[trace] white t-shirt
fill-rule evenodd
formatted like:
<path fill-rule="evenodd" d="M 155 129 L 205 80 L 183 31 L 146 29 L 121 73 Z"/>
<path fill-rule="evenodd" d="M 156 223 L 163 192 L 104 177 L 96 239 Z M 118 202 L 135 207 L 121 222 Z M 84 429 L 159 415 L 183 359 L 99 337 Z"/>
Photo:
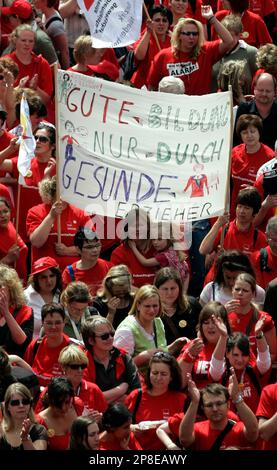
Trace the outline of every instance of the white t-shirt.
<path fill-rule="evenodd" d="M 232 300 L 232 296 L 225 292 L 222 287 L 220 287 L 217 283 L 209 282 L 203 289 L 200 295 L 200 301 L 203 305 L 211 301 L 217 301 L 225 305 L 228 301 Z M 265 297 L 265 293 L 264 289 L 257 285 L 256 289 L 257 293 L 253 300 L 257 304 L 260 306 L 263 306 Z M 213 283 L 214 285 L 214 293 L 213 290 Z"/>

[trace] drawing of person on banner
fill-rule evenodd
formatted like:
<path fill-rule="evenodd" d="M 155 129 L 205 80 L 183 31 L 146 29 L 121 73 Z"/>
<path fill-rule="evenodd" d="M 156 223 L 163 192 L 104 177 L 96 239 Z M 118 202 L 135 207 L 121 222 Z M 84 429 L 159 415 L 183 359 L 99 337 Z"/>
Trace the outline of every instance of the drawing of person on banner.
<path fill-rule="evenodd" d="M 66 103 L 67 97 L 67 92 L 70 88 L 71 86 L 71 82 L 70 77 L 68 73 L 64 73 L 62 79 L 60 89 L 60 94 L 59 101 L 61 104 L 64 100 L 64 103 Z"/>
<path fill-rule="evenodd" d="M 202 173 L 204 169 L 204 165 L 202 164 L 195 164 L 193 167 L 194 175 L 189 177 L 187 184 L 183 191 L 186 192 L 191 186 L 191 191 L 190 198 L 195 197 L 203 197 L 209 194 L 209 190 L 207 177 L 206 175 Z M 206 189 L 206 194 L 205 191 L 205 187 Z"/>
<path fill-rule="evenodd" d="M 78 146 L 79 144 L 79 142 L 71 135 L 75 132 L 75 128 L 72 122 L 68 120 L 65 123 L 65 129 L 68 133 L 69 134 L 65 134 L 62 138 L 62 142 L 66 140 L 66 148 L 65 157 L 66 159 L 71 158 L 72 158 L 73 152 L 73 145 L 74 141 Z"/>

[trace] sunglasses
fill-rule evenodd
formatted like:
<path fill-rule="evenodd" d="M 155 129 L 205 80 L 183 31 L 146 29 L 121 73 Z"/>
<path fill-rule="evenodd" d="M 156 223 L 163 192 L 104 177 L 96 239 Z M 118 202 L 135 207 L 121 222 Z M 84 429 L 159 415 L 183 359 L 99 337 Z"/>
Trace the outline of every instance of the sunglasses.
<path fill-rule="evenodd" d="M 18 399 L 10 400 L 10 405 L 13 406 L 26 405 L 30 405 L 31 403 L 31 399 L 27 398 L 22 398 L 24 399 Z"/>
<path fill-rule="evenodd" d="M 159 351 L 155 353 L 154 352 L 153 357 L 158 358 L 170 360 L 172 359 L 172 355 L 169 353 L 161 351 Z"/>
<path fill-rule="evenodd" d="M 101 339 L 102 340 L 106 340 L 110 338 L 108 337 L 112 337 L 112 339 L 115 335 L 115 332 L 108 332 L 110 333 L 105 333 L 101 335 L 95 335 L 95 337 L 97 337 Z"/>
<path fill-rule="evenodd" d="M 37 142 L 38 141 L 42 143 L 46 143 L 49 142 L 50 139 L 49 138 L 45 136 L 35 135 L 34 138 Z"/>
<path fill-rule="evenodd" d="M 83 370 L 88 367 L 87 366 L 86 364 L 70 364 L 67 366 L 73 370 L 77 370 L 81 369 Z"/>
<path fill-rule="evenodd" d="M 199 35 L 199 33 L 197 32 L 189 31 L 187 32 L 180 32 L 180 35 L 188 36 L 192 36 L 195 37 Z"/>

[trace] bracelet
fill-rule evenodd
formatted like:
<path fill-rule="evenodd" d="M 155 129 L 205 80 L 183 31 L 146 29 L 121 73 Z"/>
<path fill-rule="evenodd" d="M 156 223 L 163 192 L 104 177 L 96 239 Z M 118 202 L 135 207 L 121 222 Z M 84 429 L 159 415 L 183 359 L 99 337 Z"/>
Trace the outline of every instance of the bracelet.
<path fill-rule="evenodd" d="M 182 357 L 184 361 L 189 363 L 193 363 L 197 360 L 198 354 L 197 356 L 193 356 L 188 350 L 184 352 L 183 357 Z"/>
<path fill-rule="evenodd" d="M 258 340 L 263 338 L 264 336 L 264 334 L 262 330 L 260 333 L 255 336 L 256 340 L 257 338 Z"/>
<path fill-rule="evenodd" d="M 215 19 L 215 15 L 211 16 L 207 21 L 208 21 L 209 24 L 214 17 Z"/>
<path fill-rule="evenodd" d="M 243 395 L 238 395 L 237 399 L 236 400 L 232 400 L 232 403 L 236 405 L 240 404 L 240 403 L 244 402 L 244 400 L 242 396 Z"/>

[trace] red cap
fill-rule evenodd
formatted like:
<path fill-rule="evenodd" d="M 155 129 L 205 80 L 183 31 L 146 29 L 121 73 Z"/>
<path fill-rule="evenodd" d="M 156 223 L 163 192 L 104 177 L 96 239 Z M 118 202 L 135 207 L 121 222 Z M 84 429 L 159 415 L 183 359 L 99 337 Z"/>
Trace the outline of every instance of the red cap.
<path fill-rule="evenodd" d="M 118 79 L 119 75 L 119 71 L 115 64 L 106 60 L 103 60 L 103 61 L 99 63 L 96 65 L 90 65 L 90 67 L 95 73 L 103 75 L 107 75 L 112 81 L 116 81 Z"/>
<path fill-rule="evenodd" d="M 31 4 L 26 0 L 14 0 L 10 7 L 2 7 L 1 9 L 2 15 L 16 15 L 20 18 L 24 19 L 28 19 L 32 14 L 33 10 Z"/>
<path fill-rule="evenodd" d="M 54 268 L 59 268 L 59 266 L 57 262 L 54 258 L 50 257 L 42 257 L 34 262 L 33 267 L 33 271 L 32 269 L 31 275 L 34 275 L 44 271 L 51 268 L 56 267 Z"/>

